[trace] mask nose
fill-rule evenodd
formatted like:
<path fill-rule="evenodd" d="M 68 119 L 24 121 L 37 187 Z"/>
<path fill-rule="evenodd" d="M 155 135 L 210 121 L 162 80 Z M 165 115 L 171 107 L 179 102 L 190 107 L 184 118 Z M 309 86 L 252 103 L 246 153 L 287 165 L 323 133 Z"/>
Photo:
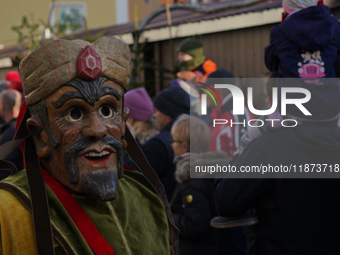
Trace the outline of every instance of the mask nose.
<path fill-rule="evenodd" d="M 83 136 L 88 139 L 91 140 L 97 141 L 100 140 L 107 135 L 107 128 L 100 116 L 95 112 L 91 114 L 88 119 L 86 125 L 83 130 Z"/>

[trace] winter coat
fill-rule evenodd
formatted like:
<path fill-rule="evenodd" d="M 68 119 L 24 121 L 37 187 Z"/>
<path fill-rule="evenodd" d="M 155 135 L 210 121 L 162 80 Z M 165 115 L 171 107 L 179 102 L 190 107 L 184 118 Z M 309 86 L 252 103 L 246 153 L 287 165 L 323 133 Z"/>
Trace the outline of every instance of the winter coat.
<path fill-rule="evenodd" d="M 217 70 L 217 66 L 216 65 L 212 60 L 208 59 L 206 59 L 201 65 L 194 70 L 192 71 L 194 72 L 199 76 L 201 75 L 206 77 L 211 73 Z"/>
<path fill-rule="evenodd" d="M 289 15 L 285 21 L 272 29 L 270 38 L 270 44 L 265 50 L 265 61 L 267 68 L 271 71 L 278 70 L 278 77 L 291 78 L 305 78 L 292 80 L 280 79 L 277 81 L 280 95 L 281 87 L 301 87 L 308 90 L 311 95 L 311 99 L 303 105 L 308 110 L 311 115 L 305 115 L 293 104 L 287 105 L 287 113 L 295 117 L 317 121 L 334 119 L 340 111 L 340 89 L 339 82 L 335 79 L 320 79 L 323 78 L 335 78 L 334 64 L 340 47 L 340 23 L 336 18 L 331 15 L 330 10 L 327 6 L 313 6 Z M 301 98 L 301 93 L 289 93 L 289 98 Z"/>
<path fill-rule="evenodd" d="M 286 20 L 278 26 L 272 27 L 270 38 L 270 45 L 265 48 L 265 64 L 270 71 L 279 70 L 279 77 L 294 78 L 320 78 L 325 77 L 330 78 L 335 76 L 333 65 L 337 54 L 340 48 L 340 25 L 338 20 L 331 15 L 329 7 L 325 6 L 314 6 L 299 11 L 288 16 Z"/>
<path fill-rule="evenodd" d="M 223 105 L 222 106 L 214 109 L 213 110 L 210 115 L 211 123 L 215 119 L 224 119 L 228 121 L 226 124 L 220 124 L 210 128 L 212 130 L 209 148 L 209 151 L 223 151 L 227 154 L 230 159 L 233 158 L 235 152 L 240 149 L 240 140 L 242 135 L 246 133 L 248 127 L 247 124 L 250 119 L 252 119 L 252 115 L 246 106 L 244 110 L 245 115 L 232 115 L 233 105 L 233 98 L 231 93 L 222 101 Z M 231 121 L 236 122 L 241 122 L 245 121 L 245 127 L 243 124 L 231 125 Z"/>
<path fill-rule="evenodd" d="M 143 145 L 149 140 L 153 137 L 157 135 L 158 133 L 159 135 L 159 130 L 158 130 L 154 128 L 152 129 L 151 129 L 145 132 L 142 132 L 138 134 L 136 134 L 136 140 L 137 138 L 139 142 L 142 146 Z"/>
<path fill-rule="evenodd" d="M 190 179 L 190 168 L 193 168 L 197 165 L 213 165 L 215 164 L 226 165 L 228 160 L 224 152 L 210 152 L 208 153 L 199 154 L 188 156 L 183 158 L 180 156 L 176 157 L 176 171 L 175 175 L 178 183 L 173 194 L 171 201 L 171 207 L 175 224 L 180 229 L 179 250 L 179 255 L 219 255 L 218 236 L 218 230 L 210 227 L 210 220 L 217 215 L 216 212 L 213 194 L 213 179 Z"/>
<path fill-rule="evenodd" d="M 153 168 L 157 174 L 160 180 L 164 186 L 166 195 L 169 201 L 171 197 L 176 184 L 174 176 L 175 170 L 175 166 L 173 162 L 174 157 L 174 153 L 169 140 L 173 138 L 172 137 L 170 132 L 175 119 L 166 125 L 160 132 L 160 133 L 152 138 L 144 144 L 141 148 L 148 161 Z"/>
<path fill-rule="evenodd" d="M 256 242 L 256 254 L 267 255 L 299 255 L 303 254 L 314 255 L 324 254 L 335 255 L 340 253 L 340 179 L 308 179 L 309 173 L 305 173 L 306 179 L 223 179 L 218 183 L 215 193 L 217 209 L 221 216 L 234 216 L 251 208 L 255 208 L 259 219 L 258 230 L 258 236 Z M 315 163 L 333 165 L 340 164 L 340 130 L 335 121 L 321 124 L 305 123 L 292 128 L 283 128 L 264 134 L 251 142 L 232 164 L 238 168 L 248 165 L 253 166 L 267 165 L 278 166 L 301 165 Z"/>
<path fill-rule="evenodd" d="M 159 130 L 153 128 L 144 132 L 140 132 L 140 133 L 136 135 L 135 139 L 137 143 L 140 147 L 153 137 L 159 134 Z M 127 153 L 124 153 L 124 163 L 125 163 L 133 169 L 138 170 L 139 170 L 137 166 L 130 157 L 129 157 Z"/>
<path fill-rule="evenodd" d="M 16 118 L 4 124 L 1 128 L 1 132 L 0 145 L 2 145 L 9 141 L 13 140 L 15 133 L 15 126 L 16 122 Z M 10 162 L 14 164 L 18 170 L 22 170 L 23 168 L 23 156 L 19 145 L 18 147 L 13 150 L 5 159 L 5 160 Z M 9 170 L 1 170 L 0 173 L 0 180 L 4 179 L 5 178 L 10 175 L 11 171 Z"/>

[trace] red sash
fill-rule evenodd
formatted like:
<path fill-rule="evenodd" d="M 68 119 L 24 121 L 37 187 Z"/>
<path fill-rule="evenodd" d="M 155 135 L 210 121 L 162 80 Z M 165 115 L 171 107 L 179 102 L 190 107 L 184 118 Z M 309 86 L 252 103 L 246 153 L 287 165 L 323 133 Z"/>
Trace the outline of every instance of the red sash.
<path fill-rule="evenodd" d="M 115 255 L 114 251 L 107 242 L 102 236 L 86 213 L 74 197 L 58 182 L 49 175 L 45 170 L 41 168 L 41 173 L 43 177 L 45 182 L 50 188 L 61 202 L 76 225 L 87 243 L 95 254 L 100 255 Z"/>

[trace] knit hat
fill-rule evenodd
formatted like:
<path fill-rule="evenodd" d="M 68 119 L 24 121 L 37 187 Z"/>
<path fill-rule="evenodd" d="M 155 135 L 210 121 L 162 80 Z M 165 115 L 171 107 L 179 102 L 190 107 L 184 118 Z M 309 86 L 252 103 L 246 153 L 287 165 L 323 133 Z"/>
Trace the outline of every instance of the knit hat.
<path fill-rule="evenodd" d="M 195 36 L 193 37 L 187 38 L 181 42 L 177 48 L 177 52 L 183 52 L 188 54 L 194 58 L 190 60 L 182 62 L 180 64 L 181 71 L 191 71 L 195 69 L 201 65 L 205 60 L 206 59 L 203 52 L 203 45 L 202 41 L 199 36 Z"/>
<path fill-rule="evenodd" d="M 289 14 L 290 14 L 296 11 L 307 8 L 309 7 L 318 5 L 319 0 L 283 0 L 282 2 L 282 6 L 285 11 Z"/>
<path fill-rule="evenodd" d="M 133 89 L 127 92 L 124 97 L 124 104 L 130 109 L 130 113 L 129 116 L 134 119 L 138 120 L 145 121 L 149 120 L 152 116 L 154 111 L 154 109 L 152 101 L 145 88 L 144 87 L 140 87 L 140 88 Z"/>
<path fill-rule="evenodd" d="M 234 75 L 230 72 L 224 69 L 219 69 L 209 74 L 205 83 L 209 85 L 213 85 L 219 83 L 224 83 L 226 82 L 235 85 L 235 82 Z"/>
<path fill-rule="evenodd" d="M 185 114 L 190 114 L 190 102 L 189 98 L 187 94 L 182 88 L 175 86 L 170 86 L 164 90 L 159 93 L 156 97 L 154 101 L 154 105 L 158 110 L 167 115 L 173 118 L 175 118 L 182 114 L 187 113 Z"/>
<path fill-rule="evenodd" d="M 203 48 L 203 44 L 202 41 L 199 36 L 193 36 L 195 37 L 191 37 L 187 38 L 180 43 L 177 49 L 177 52 L 181 51 L 189 54 L 190 51 L 199 48 Z"/>
<path fill-rule="evenodd" d="M 6 76 L 6 80 L 9 81 L 20 79 L 20 74 L 16 71 L 9 71 Z"/>
<path fill-rule="evenodd" d="M 8 86 L 7 89 L 12 89 L 16 90 L 20 92 L 24 92 L 23 91 L 22 83 L 20 79 L 13 79 Z"/>
<path fill-rule="evenodd" d="M 226 70 L 221 68 L 222 69 L 219 69 L 213 72 L 208 75 L 207 80 L 208 82 L 208 79 L 217 78 L 234 78 L 234 75 L 230 72 Z"/>

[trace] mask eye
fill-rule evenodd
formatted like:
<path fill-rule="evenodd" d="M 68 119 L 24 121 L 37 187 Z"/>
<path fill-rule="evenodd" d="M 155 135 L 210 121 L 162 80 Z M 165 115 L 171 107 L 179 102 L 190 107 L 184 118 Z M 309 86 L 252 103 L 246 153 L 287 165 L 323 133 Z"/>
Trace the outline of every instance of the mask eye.
<path fill-rule="evenodd" d="M 75 108 L 73 109 L 72 109 L 68 112 L 66 116 L 70 121 L 74 122 L 78 121 L 82 119 L 84 115 L 82 111 L 76 108 Z"/>
<path fill-rule="evenodd" d="M 112 118 L 114 116 L 114 112 L 113 111 L 110 107 L 106 106 L 101 106 L 103 107 L 100 107 L 98 111 L 99 112 L 99 116 L 100 115 L 104 118 L 109 119 L 107 118 Z"/>

